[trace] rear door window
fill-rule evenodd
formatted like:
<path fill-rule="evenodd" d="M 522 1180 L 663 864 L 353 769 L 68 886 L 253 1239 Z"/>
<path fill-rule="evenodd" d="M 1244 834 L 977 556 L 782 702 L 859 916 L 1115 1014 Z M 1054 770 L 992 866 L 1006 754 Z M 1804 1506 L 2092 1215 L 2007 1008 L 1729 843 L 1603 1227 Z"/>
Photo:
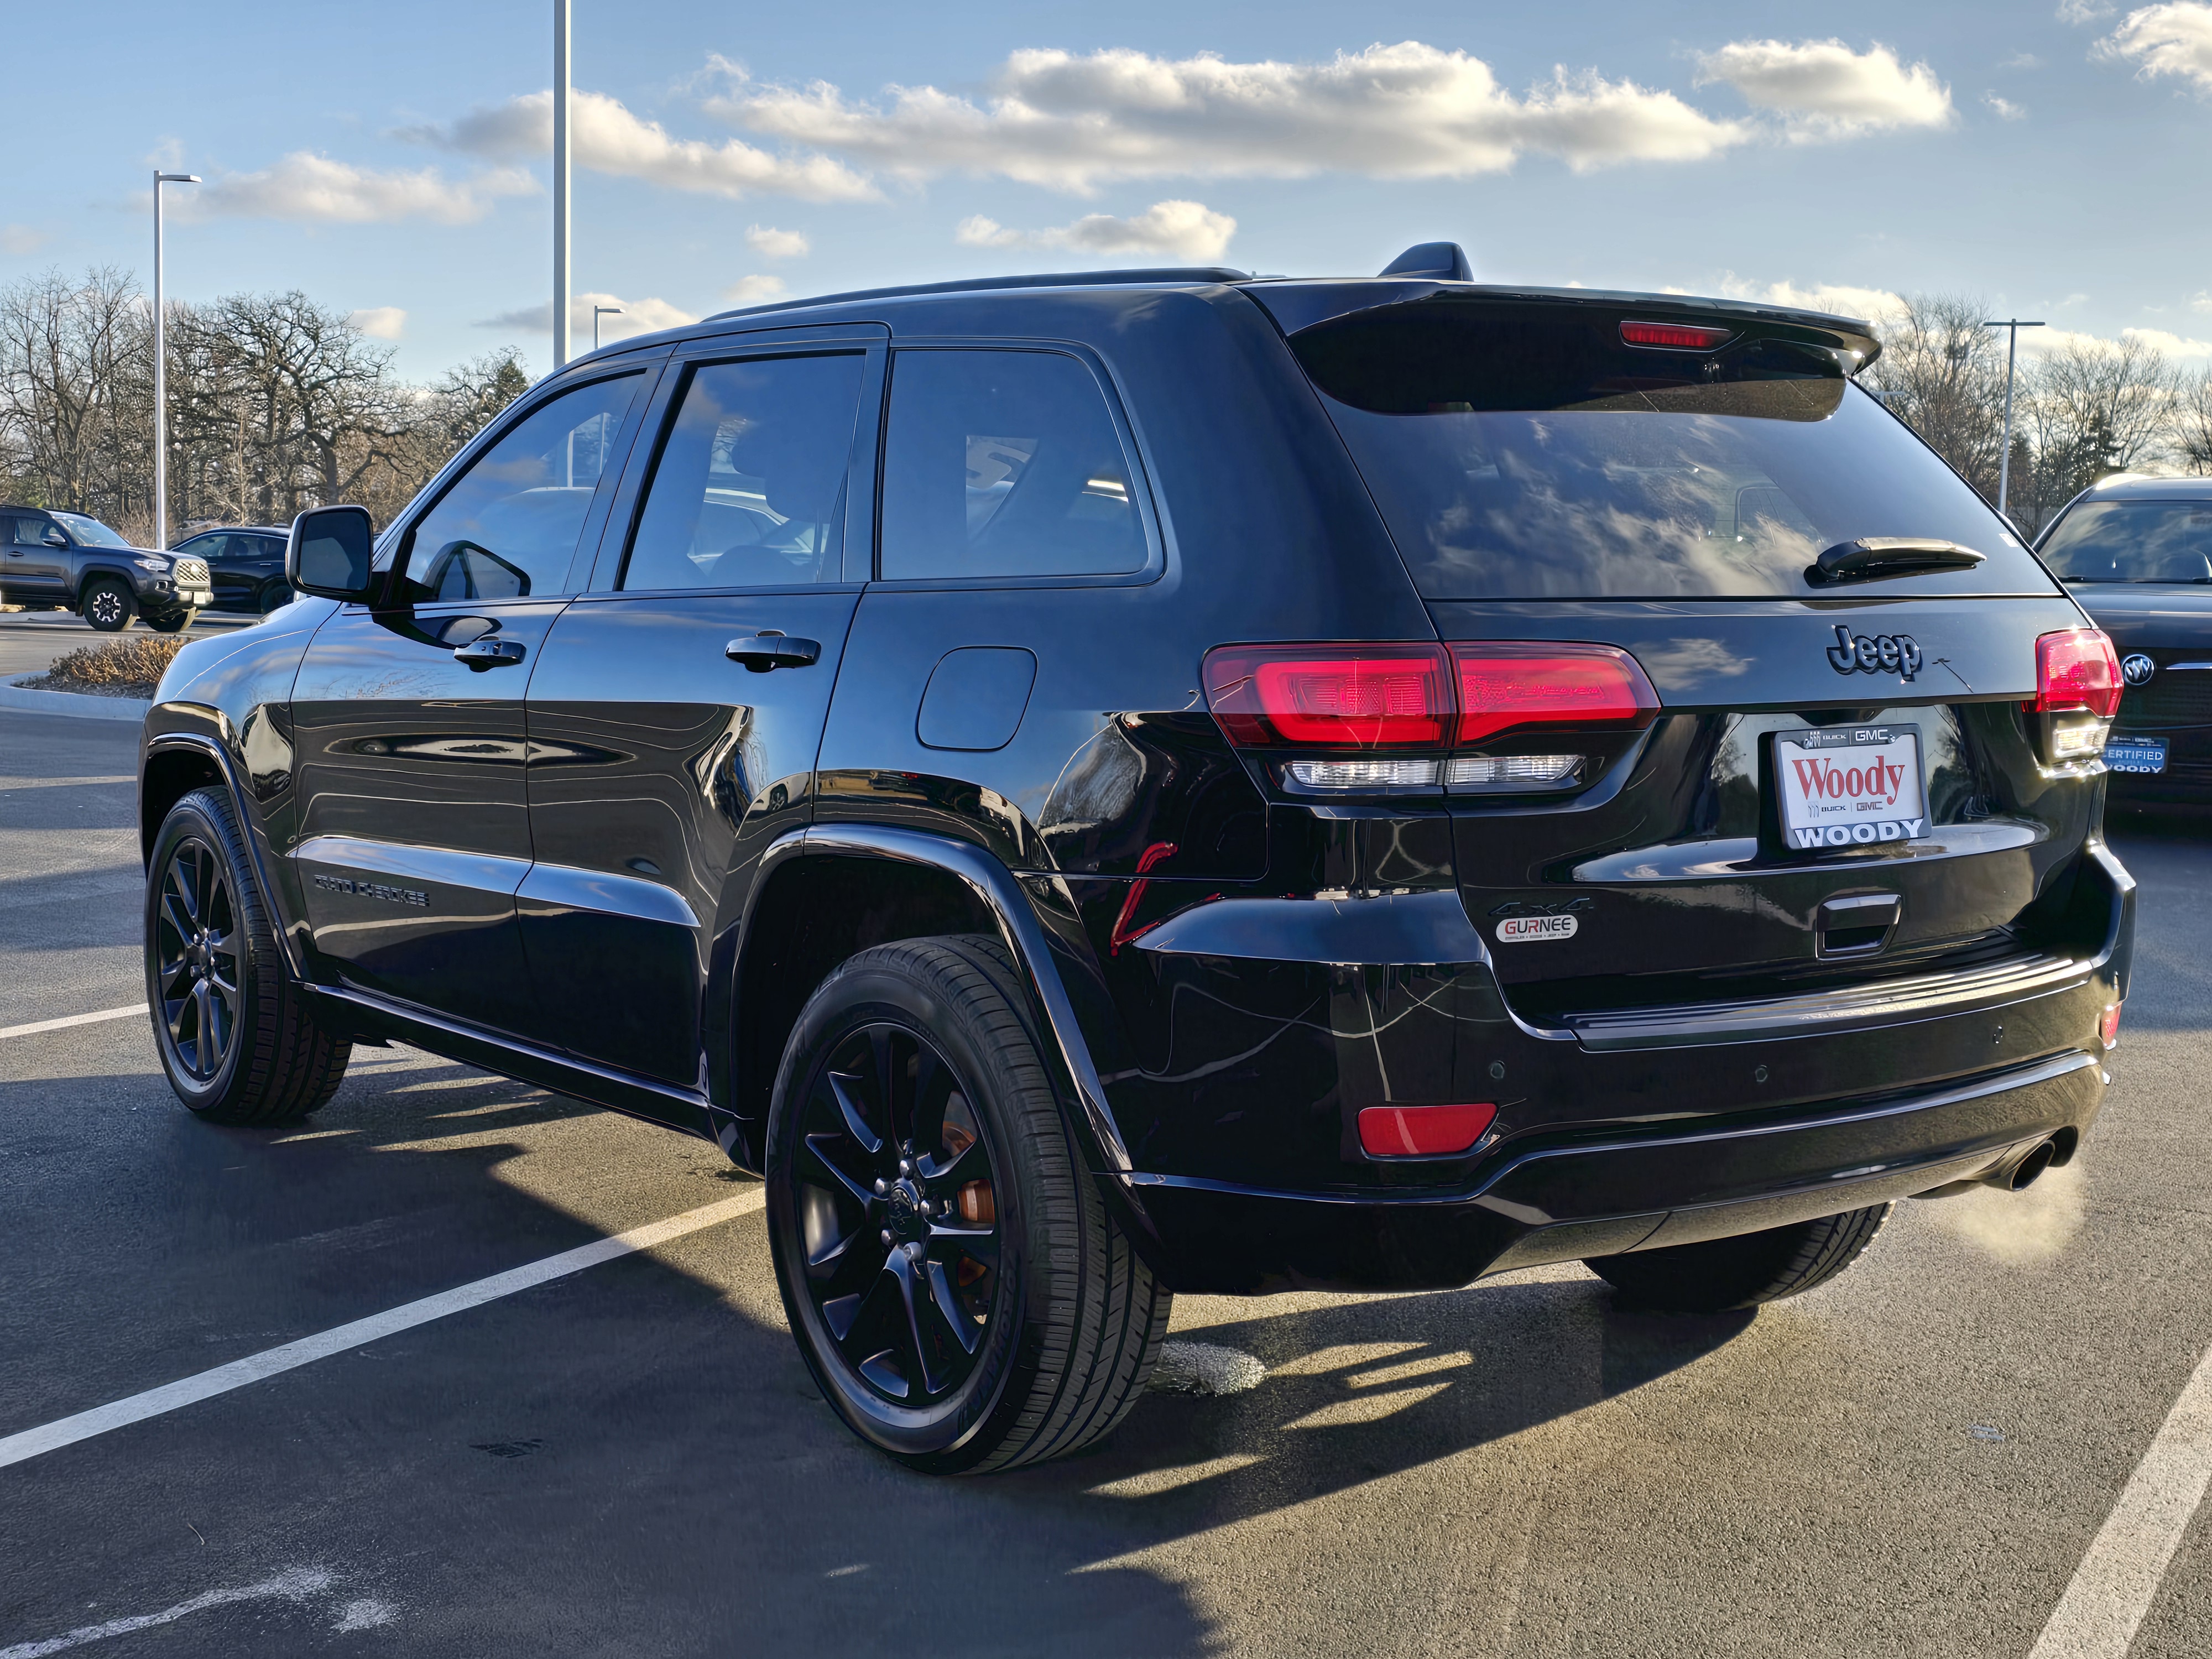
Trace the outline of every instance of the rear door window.
<path fill-rule="evenodd" d="M 760 586 L 840 580 L 848 475 L 866 358 L 858 352 L 708 364 L 692 368 L 653 473 L 620 586 L 626 590 L 672 590 Z"/>
<path fill-rule="evenodd" d="M 1325 399 L 1424 596 L 1437 599 L 1728 597 L 2053 592 L 2052 582 L 1995 512 L 1907 429 L 1849 380 L 1837 352 L 1744 321 L 1719 350 L 1656 349 L 1625 343 L 1618 313 L 1576 306 L 1451 301 L 1380 307 L 1302 330 L 1290 344 Z M 1987 556 L 1979 568 L 1822 587 L 1806 571 L 1823 550 L 1867 536 L 1948 540 Z"/>
<path fill-rule="evenodd" d="M 1120 574 L 1142 570 L 1149 556 L 1133 472 L 1102 388 L 1082 360 L 1060 352 L 980 349 L 902 349 L 894 359 L 882 487 L 881 574 L 885 580 L 1009 578 Z"/>

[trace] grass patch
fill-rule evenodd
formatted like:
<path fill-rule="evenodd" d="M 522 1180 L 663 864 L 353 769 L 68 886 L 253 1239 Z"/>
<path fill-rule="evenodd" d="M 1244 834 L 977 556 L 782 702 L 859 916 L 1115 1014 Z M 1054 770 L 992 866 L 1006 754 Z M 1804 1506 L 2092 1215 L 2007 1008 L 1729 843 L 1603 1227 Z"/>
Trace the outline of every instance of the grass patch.
<path fill-rule="evenodd" d="M 150 699 L 160 678 L 187 641 L 180 637 L 136 635 L 99 642 L 77 648 L 56 659 L 46 675 L 25 683 L 37 689 Z"/>

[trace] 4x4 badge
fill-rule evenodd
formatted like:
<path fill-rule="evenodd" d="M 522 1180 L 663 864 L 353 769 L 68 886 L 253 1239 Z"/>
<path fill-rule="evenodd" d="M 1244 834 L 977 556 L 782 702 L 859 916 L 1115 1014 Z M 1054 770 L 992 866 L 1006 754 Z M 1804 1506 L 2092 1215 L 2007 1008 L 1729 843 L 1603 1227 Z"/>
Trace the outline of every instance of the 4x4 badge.
<path fill-rule="evenodd" d="M 1837 643 L 1827 648 L 1826 655 L 1837 672 L 1896 672 L 1906 682 L 1912 681 L 1923 661 L 1922 651 L 1911 636 L 1905 635 L 1853 635 L 1845 625 L 1834 628 Z"/>

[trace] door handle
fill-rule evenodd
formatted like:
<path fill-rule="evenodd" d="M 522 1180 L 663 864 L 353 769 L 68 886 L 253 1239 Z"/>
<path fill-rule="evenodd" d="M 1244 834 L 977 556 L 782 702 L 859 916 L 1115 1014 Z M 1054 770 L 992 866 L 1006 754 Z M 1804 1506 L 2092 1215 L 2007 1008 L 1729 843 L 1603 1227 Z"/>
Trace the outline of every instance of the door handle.
<path fill-rule="evenodd" d="M 525 654 L 525 647 L 520 642 L 484 636 L 455 648 L 452 653 L 455 660 L 478 672 L 495 667 L 521 662 Z"/>
<path fill-rule="evenodd" d="M 771 629 L 754 635 L 731 640 L 726 647 L 726 656 L 752 672 L 763 673 L 779 667 L 802 667 L 817 663 L 822 652 L 818 641 L 787 635 Z"/>

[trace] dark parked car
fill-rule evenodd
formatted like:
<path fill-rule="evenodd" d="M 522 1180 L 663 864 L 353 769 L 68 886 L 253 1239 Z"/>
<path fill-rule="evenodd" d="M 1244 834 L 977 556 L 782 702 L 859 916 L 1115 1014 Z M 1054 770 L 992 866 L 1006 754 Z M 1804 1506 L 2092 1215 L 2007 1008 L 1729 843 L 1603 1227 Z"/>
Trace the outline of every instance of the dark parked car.
<path fill-rule="evenodd" d="M 2098 1111 L 2128 977 L 2134 884 L 2100 838 L 2103 736 L 2118 689 L 2110 642 L 1974 492 L 1850 379 L 1877 349 L 1863 322 L 1723 301 L 1474 286 L 1431 250 L 1376 281 L 1256 280 L 1218 269 L 1021 278 L 865 293 L 746 311 L 596 353 L 532 388 L 374 542 L 360 508 L 311 511 L 292 530 L 296 602 L 241 639 L 187 647 L 162 684 L 143 738 L 147 977 L 165 1067 L 188 1106 L 227 1124 L 287 1121 L 329 1099 L 355 1042 L 398 1039 L 708 1138 L 766 1180 L 769 1236 L 792 1329 L 828 1401 L 869 1442 L 928 1470 L 1006 1468 L 1093 1443 L 1129 1410 L 1156 1358 L 1174 1291 L 1446 1287 L 1521 1266 L 1582 1259 L 1631 1298 L 1674 1310 L 1741 1309 L 1822 1283 L 1863 1251 L 1896 1198 L 2028 1182 L 2073 1156 Z"/>
<path fill-rule="evenodd" d="M 33 607 L 58 606 L 79 612 L 96 630 L 120 631 L 136 614 L 159 633 L 183 630 L 211 599 L 209 568 L 196 556 L 136 548 L 125 538 L 98 520 L 84 514 L 20 506 L 0 506 L 0 599 Z"/>
<path fill-rule="evenodd" d="M 210 531 L 191 538 L 173 550 L 178 556 L 196 558 L 204 564 L 212 579 L 212 605 L 216 610 L 264 614 L 291 601 L 295 594 L 285 573 L 286 530 L 279 528 L 247 526 Z"/>
<path fill-rule="evenodd" d="M 2075 499 L 2046 529 L 2039 544 L 2043 557 L 2112 640 L 2121 659 L 2124 693 L 2105 752 L 2113 805 L 2212 804 L 2212 479 L 2118 477 L 2100 483 Z"/>

